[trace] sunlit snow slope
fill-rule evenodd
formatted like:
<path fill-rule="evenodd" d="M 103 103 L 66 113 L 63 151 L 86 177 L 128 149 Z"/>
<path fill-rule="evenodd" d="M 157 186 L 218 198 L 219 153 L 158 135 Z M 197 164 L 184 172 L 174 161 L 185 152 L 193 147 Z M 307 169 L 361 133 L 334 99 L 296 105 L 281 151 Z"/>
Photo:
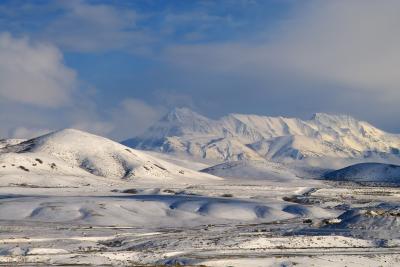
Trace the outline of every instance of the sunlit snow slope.
<path fill-rule="evenodd" d="M 72 129 L 67 129 L 41 136 L 18 144 L 6 146 L 0 149 L 0 173 L 11 174 L 16 172 L 21 174 L 62 175 L 75 175 L 79 176 L 88 175 L 118 179 L 129 180 L 133 180 L 137 178 L 160 179 L 166 178 L 181 179 L 217 179 L 216 177 L 207 174 L 194 171 L 163 161 L 144 152 L 129 148 L 108 139 L 85 132 Z"/>

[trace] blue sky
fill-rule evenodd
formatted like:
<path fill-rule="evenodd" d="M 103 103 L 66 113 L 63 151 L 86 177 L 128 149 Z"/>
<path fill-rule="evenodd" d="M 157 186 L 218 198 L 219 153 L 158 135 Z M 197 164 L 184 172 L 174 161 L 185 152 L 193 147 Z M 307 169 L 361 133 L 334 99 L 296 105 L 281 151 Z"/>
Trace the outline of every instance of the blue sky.
<path fill-rule="evenodd" d="M 90 1 L 79 0 L 49 1 L 28 1 L 10 0 L 0 2 L 0 109 L 1 137 L 30 137 L 44 132 L 66 127 L 73 127 L 98 133 L 119 140 L 138 134 L 171 108 L 177 106 L 187 106 L 210 117 L 217 117 L 231 112 L 291 116 L 306 118 L 316 112 L 345 113 L 370 122 L 389 131 L 400 132 L 400 126 L 397 119 L 400 83 L 398 70 L 400 66 L 400 20 L 395 12 L 400 6 L 397 1 L 387 0 L 381 2 L 365 0 L 334 1 L 256 0 L 191 1 L 184 0 Z"/>

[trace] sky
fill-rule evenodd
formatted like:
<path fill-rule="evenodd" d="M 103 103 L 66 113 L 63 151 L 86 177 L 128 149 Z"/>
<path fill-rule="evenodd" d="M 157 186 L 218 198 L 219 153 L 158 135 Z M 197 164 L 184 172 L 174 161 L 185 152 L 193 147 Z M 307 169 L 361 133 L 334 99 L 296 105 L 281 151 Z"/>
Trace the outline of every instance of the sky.
<path fill-rule="evenodd" d="M 0 138 L 28 138 L 62 128 L 76 128 L 102 135 L 119 141 L 138 135 L 174 107 L 188 107 L 213 119 L 231 113 L 241 113 L 309 118 L 316 112 L 348 114 L 371 123 L 389 132 L 400 133 L 399 113 L 400 91 L 400 0 L 336 0 L 329 1 L 307 0 L 205 0 L 201 1 L 175 0 L 111 0 L 107 1 L 95 0 L 0 0 Z"/>

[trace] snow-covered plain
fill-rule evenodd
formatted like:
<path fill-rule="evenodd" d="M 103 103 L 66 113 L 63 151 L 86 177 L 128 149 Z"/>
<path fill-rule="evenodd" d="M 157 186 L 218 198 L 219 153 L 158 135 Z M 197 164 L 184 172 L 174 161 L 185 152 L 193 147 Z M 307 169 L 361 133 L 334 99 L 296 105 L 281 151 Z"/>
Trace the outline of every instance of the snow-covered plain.
<path fill-rule="evenodd" d="M 309 161 L 315 153 L 291 162 L 276 160 L 265 156 L 266 128 L 259 128 L 265 123 L 276 135 L 285 132 L 310 133 L 312 123 L 291 119 L 270 119 L 235 115 L 227 119 L 227 126 L 239 119 L 247 123 L 240 130 L 244 135 L 214 141 L 219 145 L 211 145 L 205 150 L 197 151 L 193 144 L 202 142 L 204 136 L 193 135 L 189 151 L 205 152 L 207 156 L 195 159 L 194 155 L 140 151 L 98 136 L 72 129 L 63 130 L 29 140 L 2 140 L 0 144 L 0 265 L 8 265 L 137 266 L 174 265 L 231 266 L 393 266 L 400 265 L 400 188 L 385 185 L 377 187 L 340 181 L 330 181 L 317 178 L 337 167 L 310 166 Z M 371 128 L 365 124 L 343 116 L 333 118 L 347 121 L 354 133 L 354 124 L 364 128 L 365 136 L 359 143 L 375 138 L 387 143 L 376 145 L 384 149 L 397 144 L 397 137 Z M 192 132 L 208 134 L 219 127 L 202 116 L 191 124 L 175 112 L 174 116 L 189 124 Z M 285 136 L 280 142 L 302 145 L 302 156 L 318 139 L 309 141 L 296 138 L 288 143 Z M 179 136 L 182 129 L 165 125 L 157 131 L 160 136 L 165 136 L 164 130 Z M 328 165 L 332 153 L 330 145 L 325 154 L 318 155 L 318 161 L 325 160 Z M 332 118 L 319 115 L 312 120 L 324 124 L 331 123 Z M 244 136 L 249 140 L 261 134 L 263 139 L 250 145 L 244 142 Z M 389 161 L 396 157 L 394 148 L 383 153 L 391 153 Z M 228 155 L 232 161 L 225 162 L 221 154 Z M 346 161 L 341 151 L 334 155 Z M 331 128 L 346 133 L 338 125 Z"/>

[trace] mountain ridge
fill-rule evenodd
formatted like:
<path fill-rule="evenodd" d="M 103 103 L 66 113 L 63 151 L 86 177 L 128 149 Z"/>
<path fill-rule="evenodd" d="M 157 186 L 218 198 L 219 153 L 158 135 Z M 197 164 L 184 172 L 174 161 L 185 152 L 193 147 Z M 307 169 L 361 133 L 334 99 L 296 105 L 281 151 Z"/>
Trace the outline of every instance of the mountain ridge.
<path fill-rule="evenodd" d="M 390 157 L 399 158 L 400 135 L 385 132 L 364 121 L 360 121 L 348 115 L 338 114 L 316 113 L 308 120 L 303 120 L 298 118 L 276 117 L 232 113 L 215 120 L 207 118 L 187 108 L 175 108 L 162 119 L 147 130 L 143 135 L 121 142 L 128 146 L 140 149 L 171 153 L 185 154 L 193 157 L 213 159 L 219 162 L 242 159 L 258 159 L 263 158 L 267 160 L 279 161 L 327 157 L 336 158 L 366 158 L 377 157 L 381 158 Z M 236 140 L 234 144 L 226 145 L 230 140 Z M 234 150 L 234 153 L 227 153 Z"/>

